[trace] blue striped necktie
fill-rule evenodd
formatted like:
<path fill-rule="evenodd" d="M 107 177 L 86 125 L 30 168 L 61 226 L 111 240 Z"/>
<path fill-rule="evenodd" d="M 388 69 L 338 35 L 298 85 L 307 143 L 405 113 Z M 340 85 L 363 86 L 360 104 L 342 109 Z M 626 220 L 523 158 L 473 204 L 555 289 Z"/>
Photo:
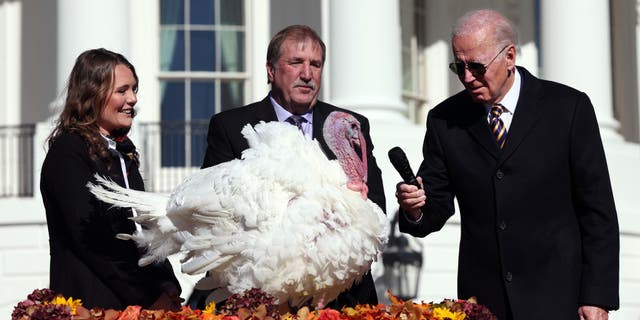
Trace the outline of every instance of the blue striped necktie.
<path fill-rule="evenodd" d="M 505 110 L 501 104 L 496 104 L 491 107 L 490 113 L 490 128 L 495 138 L 498 145 L 501 149 L 503 148 L 506 140 L 507 135 L 507 131 L 502 120 L 500 118 L 501 115 Z"/>
<path fill-rule="evenodd" d="M 303 116 L 297 115 L 293 115 L 286 119 L 286 121 L 298 127 L 299 130 L 304 131 L 302 127 L 302 123 L 305 122 L 306 122 L 306 120 Z"/>

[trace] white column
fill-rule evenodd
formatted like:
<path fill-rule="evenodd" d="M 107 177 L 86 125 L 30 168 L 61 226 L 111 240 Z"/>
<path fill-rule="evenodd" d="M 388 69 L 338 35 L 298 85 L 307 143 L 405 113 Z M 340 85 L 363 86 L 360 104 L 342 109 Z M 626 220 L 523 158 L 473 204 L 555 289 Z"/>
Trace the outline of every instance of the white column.
<path fill-rule="evenodd" d="M 134 138 L 140 137 L 140 133 L 135 132 L 141 128 L 138 124 L 142 122 L 155 122 L 160 121 L 160 98 L 160 84 L 158 80 L 158 72 L 160 63 L 159 40 L 160 42 L 159 31 L 160 1 L 156 0 L 136 0 L 131 1 L 127 4 L 130 18 L 128 23 L 128 42 L 122 52 L 125 56 L 135 67 L 139 80 L 138 102 L 137 107 L 139 111 L 135 119 L 131 137 Z"/>
<path fill-rule="evenodd" d="M 247 101 L 256 101 L 261 100 L 266 96 L 270 89 L 270 85 L 267 84 L 266 65 L 266 58 L 267 50 L 272 34 L 279 30 L 270 31 L 270 11 L 271 1 L 259 0 L 253 0 L 251 3 L 251 12 L 247 20 L 247 27 L 251 29 L 252 38 L 249 42 L 249 46 L 246 51 L 250 58 L 248 69 L 251 75 L 250 79 L 251 93 Z"/>
<path fill-rule="evenodd" d="M 99 0 L 58 0 L 58 10 L 57 15 L 58 23 L 57 92 L 62 92 L 66 85 L 69 74 L 78 55 L 86 50 L 100 47 L 123 54 L 127 58 L 130 54 L 130 21 L 135 18 L 135 13 L 131 10 L 129 0 L 111 0 L 107 1 Z M 151 51 L 157 48 L 150 48 Z"/>
<path fill-rule="evenodd" d="M 399 7 L 398 0 L 331 0 L 329 4 L 330 20 L 330 43 L 327 43 L 327 62 L 330 67 L 329 83 L 331 96 L 324 98 L 334 104 L 364 113 L 370 117 L 405 117 L 407 110 L 401 99 L 401 73 Z"/>
<path fill-rule="evenodd" d="M 588 94 L 594 106 L 601 129 L 608 136 L 616 136 L 615 130 L 619 127 L 613 116 L 611 62 L 610 41 L 609 4 L 608 0 L 592 0 L 588 1 L 576 0 L 541 0 L 541 37 L 542 77 L 546 79 L 564 83 Z"/>
<path fill-rule="evenodd" d="M 429 0 L 426 4 L 426 13 L 427 17 L 426 26 L 426 41 L 427 45 L 425 49 L 426 59 L 426 69 L 425 73 L 426 77 L 425 85 L 428 99 L 426 109 L 419 113 L 421 117 L 417 123 L 425 125 L 427 112 L 433 107 L 447 98 L 451 95 L 451 83 L 450 79 L 453 75 L 447 66 L 453 58 L 450 40 L 451 26 L 455 18 L 450 15 L 452 3 L 438 0 Z M 457 76 L 454 83 L 458 84 Z M 458 90 L 462 90 L 461 84 Z"/>
<path fill-rule="evenodd" d="M 20 113 L 20 91 L 21 75 L 20 71 L 21 63 L 20 47 L 21 29 L 21 10 L 22 6 L 20 1 L 6 1 L 0 3 L 0 125 L 12 125 L 19 124 L 21 120 Z"/>

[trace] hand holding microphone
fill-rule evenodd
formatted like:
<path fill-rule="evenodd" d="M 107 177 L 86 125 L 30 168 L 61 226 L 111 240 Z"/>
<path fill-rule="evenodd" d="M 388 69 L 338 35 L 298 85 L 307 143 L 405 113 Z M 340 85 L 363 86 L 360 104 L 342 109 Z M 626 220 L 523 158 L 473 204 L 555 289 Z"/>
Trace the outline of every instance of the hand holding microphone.
<path fill-rule="evenodd" d="M 405 153 L 401 148 L 397 146 L 389 150 L 388 155 L 391 162 L 394 167 L 398 172 L 403 179 L 405 183 L 413 185 L 420 189 L 422 188 L 418 182 L 411 168 Z"/>
<path fill-rule="evenodd" d="M 401 183 L 397 184 L 396 189 L 396 197 L 401 209 L 406 213 L 409 218 L 415 221 L 421 219 L 422 214 L 421 209 L 426 203 L 426 197 L 422 185 L 421 178 L 415 176 L 403 151 L 400 147 L 395 147 L 389 150 L 388 155 L 391 162 L 394 167 L 399 173 L 405 184 Z M 411 185 L 416 187 L 419 189 L 417 190 L 406 185 Z"/>

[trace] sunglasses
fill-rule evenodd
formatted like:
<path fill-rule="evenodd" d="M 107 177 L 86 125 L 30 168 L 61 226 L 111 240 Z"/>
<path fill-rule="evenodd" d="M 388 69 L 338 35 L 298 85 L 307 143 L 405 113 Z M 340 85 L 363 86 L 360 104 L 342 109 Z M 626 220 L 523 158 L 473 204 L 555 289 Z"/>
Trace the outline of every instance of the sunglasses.
<path fill-rule="evenodd" d="M 506 48 L 511 45 L 507 45 L 500 50 L 489 63 L 485 64 L 487 65 L 477 62 L 472 62 L 466 63 L 461 61 L 449 63 L 449 67 L 451 71 L 460 77 L 464 77 L 465 69 L 467 69 L 475 76 L 482 76 L 486 73 L 487 69 L 491 64 Z"/>

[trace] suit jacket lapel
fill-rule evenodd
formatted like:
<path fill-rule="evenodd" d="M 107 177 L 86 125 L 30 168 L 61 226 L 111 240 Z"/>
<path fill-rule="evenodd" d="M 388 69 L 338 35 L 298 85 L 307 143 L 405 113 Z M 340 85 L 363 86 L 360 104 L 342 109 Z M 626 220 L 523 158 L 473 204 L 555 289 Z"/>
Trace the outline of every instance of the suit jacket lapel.
<path fill-rule="evenodd" d="M 471 135 L 493 158 L 498 159 L 500 155 L 500 151 L 494 137 L 489 128 L 487 120 L 487 116 L 485 108 L 482 104 L 472 102 L 469 96 L 469 101 L 470 107 L 474 109 L 471 114 L 472 118 L 471 123 L 468 130 Z"/>
<path fill-rule="evenodd" d="M 273 105 L 271 103 L 269 96 L 267 96 L 257 104 L 254 114 L 256 118 L 256 125 L 260 121 L 270 122 L 271 121 L 278 121 Z"/>
<path fill-rule="evenodd" d="M 523 68 L 518 68 L 522 76 L 521 89 L 516 111 L 509 129 L 505 146 L 500 155 L 500 163 L 504 162 L 512 153 L 516 151 L 518 147 L 529 132 L 534 127 L 541 117 L 543 110 L 543 106 L 538 103 L 542 96 L 541 86 L 538 79 L 534 77 Z"/>
<path fill-rule="evenodd" d="M 516 111 L 513 119 L 508 131 L 507 139 L 503 150 L 500 150 L 488 126 L 486 110 L 481 104 L 473 103 L 470 97 L 468 104 L 476 109 L 472 114 L 473 119 L 469 128 L 469 132 L 482 147 L 501 164 L 516 150 L 528 133 L 534 127 L 541 117 L 543 108 L 538 102 L 542 96 L 541 87 L 539 81 L 523 68 L 518 67 L 522 77 L 521 90 Z"/>

